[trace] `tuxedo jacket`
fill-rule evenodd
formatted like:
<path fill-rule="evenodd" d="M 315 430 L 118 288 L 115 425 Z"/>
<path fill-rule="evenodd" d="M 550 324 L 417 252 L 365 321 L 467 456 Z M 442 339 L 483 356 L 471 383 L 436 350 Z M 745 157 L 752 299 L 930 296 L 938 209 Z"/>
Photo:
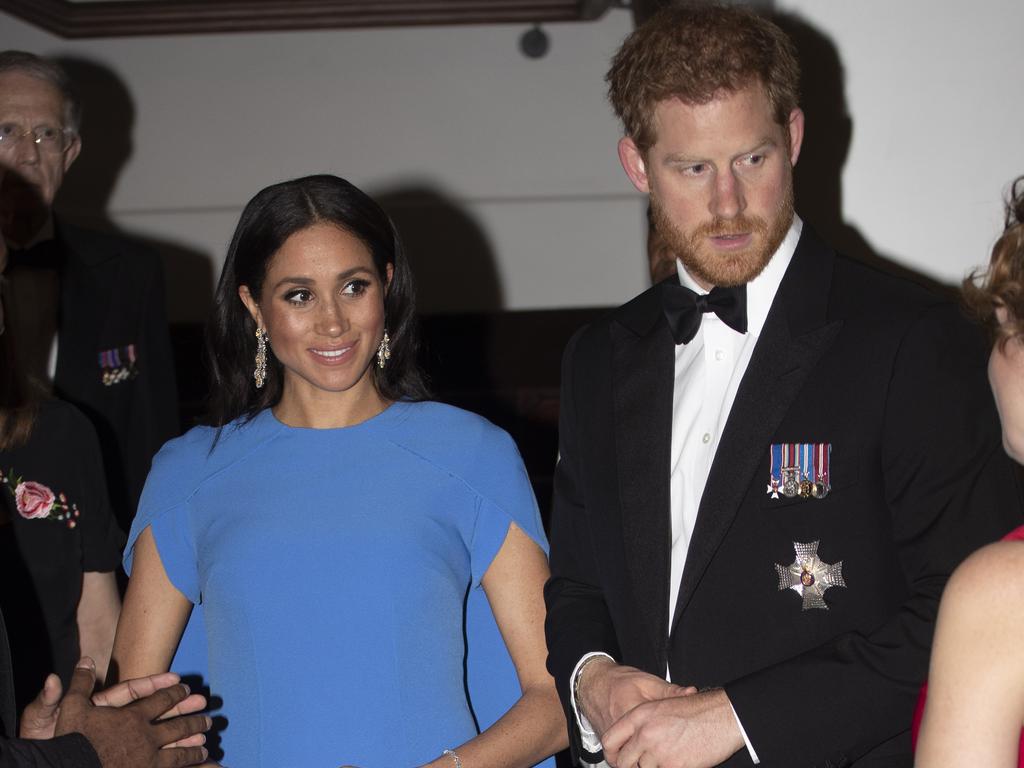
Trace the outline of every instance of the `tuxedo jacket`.
<path fill-rule="evenodd" d="M 1022 522 L 1022 506 L 1015 468 L 1002 451 L 1000 427 L 986 376 L 987 346 L 957 307 L 908 282 L 883 274 L 833 253 L 805 226 L 740 384 L 713 460 L 687 553 L 675 615 L 668 616 L 671 530 L 669 489 L 675 347 L 655 287 L 575 335 L 563 361 L 559 463 L 556 469 L 551 540 L 551 579 L 546 587 L 549 665 L 569 715 L 571 741 L 577 750 L 579 738 L 568 702 L 571 671 L 585 652 L 604 651 L 617 660 L 684 685 L 723 686 L 763 766 L 911 766 L 909 726 L 927 664 L 938 601 L 949 573 L 968 553 Z M 772 443 L 831 443 L 831 490 L 825 498 L 775 497 L 768 493 Z M 814 543 L 825 563 L 841 563 L 845 585 L 825 592 L 826 609 L 806 609 L 795 590 L 781 588 L 776 566 L 794 563 L 796 543 Z M 725 765 L 751 765 L 746 749 L 734 754 Z"/>
<path fill-rule="evenodd" d="M 159 259 L 154 253 L 123 237 L 87 230 L 57 220 L 56 237 L 61 249 L 58 351 L 54 380 L 55 394 L 73 403 L 90 418 L 99 436 L 111 502 L 120 527 L 128 531 L 154 453 L 179 431 L 174 365 L 165 312 L 164 286 Z"/>

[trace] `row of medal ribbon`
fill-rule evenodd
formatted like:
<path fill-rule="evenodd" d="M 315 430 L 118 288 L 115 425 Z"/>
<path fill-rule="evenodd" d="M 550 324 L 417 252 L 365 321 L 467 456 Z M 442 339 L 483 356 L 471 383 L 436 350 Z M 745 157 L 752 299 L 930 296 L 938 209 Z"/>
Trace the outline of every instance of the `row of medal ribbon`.
<path fill-rule="evenodd" d="M 773 499 L 779 498 L 780 494 L 785 497 L 824 498 L 831 489 L 830 465 L 831 443 L 779 443 L 771 445 L 771 464 L 770 477 L 767 492 Z"/>
<path fill-rule="evenodd" d="M 106 386 L 110 386 L 134 377 L 138 374 L 136 349 L 134 343 L 126 346 L 100 351 L 98 355 L 99 366 L 102 372 L 102 383 Z"/>

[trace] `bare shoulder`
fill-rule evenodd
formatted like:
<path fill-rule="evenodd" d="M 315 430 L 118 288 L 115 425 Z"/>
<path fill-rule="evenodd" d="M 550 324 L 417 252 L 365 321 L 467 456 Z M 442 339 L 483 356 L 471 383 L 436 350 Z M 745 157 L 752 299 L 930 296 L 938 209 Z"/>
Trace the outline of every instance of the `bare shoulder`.
<path fill-rule="evenodd" d="M 946 588 L 943 603 L 958 606 L 958 610 L 987 612 L 997 607 L 1000 612 L 1015 616 L 1018 622 L 1024 625 L 1024 541 L 1000 541 L 983 547 L 968 557 L 954 572 Z"/>

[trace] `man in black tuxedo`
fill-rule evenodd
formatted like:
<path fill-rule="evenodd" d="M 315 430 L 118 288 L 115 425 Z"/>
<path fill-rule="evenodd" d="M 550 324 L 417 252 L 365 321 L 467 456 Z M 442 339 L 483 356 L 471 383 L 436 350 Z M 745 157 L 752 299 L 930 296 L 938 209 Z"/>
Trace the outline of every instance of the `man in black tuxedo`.
<path fill-rule="evenodd" d="M 9 278 L 16 299 L 7 310 L 17 315 L 23 334 L 18 353 L 26 370 L 58 396 L 75 404 L 91 419 L 100 439 L 111 502 L 121 527 L 128 530 L 154 452 L 178 431 L 175 377 L 165 313 L 162 274 L 158 256 L 125 238 L 79 228 L 55 217 L 51 208 L 65 176 L 82 148 L 79 132 L 81 108 L 66 74 L 57 64 L 27 52 L 0 51 L 0 164 L 9 170 L 0 194 L 0 224 L 10 250 Z"/>
<path fill-rule="evenodd" d="M 910 284 L 834 254 L 793 212 L 792 174 L 805 129 L 798 103 L 798 68 L 791 43 L 774 24 L 739 6 L 664 9 L 625 40 L 608 73 L 611 101 L 626 127 L 618 155 L 633 185 L 650 196 L 652 219 L 678 258 L 677 273 L 574 336 L 565 353 L 551 542 L 552 577 L 546 588 L 549 666 L 565 702 L 576 758 L 626 768 L 698 766 L 911 766 L 909 730 L 917 692 L 925 676 L 936 607 L 948 573 L 966 554 L 1021 522 L 1021 499 L 1013 467 L 1001 450 L 999 424 L 985 375 L 986 346 L 954 306 Z"/>

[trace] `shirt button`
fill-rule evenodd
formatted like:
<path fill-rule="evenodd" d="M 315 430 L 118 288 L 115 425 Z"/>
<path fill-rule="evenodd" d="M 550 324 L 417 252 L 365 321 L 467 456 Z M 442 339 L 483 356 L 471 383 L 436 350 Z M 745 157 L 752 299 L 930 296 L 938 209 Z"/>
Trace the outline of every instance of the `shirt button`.
<path fill-rule="evenodd" d="M 704 433 L 701 439 L 704 444 L 706 444 L 710 442 L 711 438 L 711 434 L 709 433 Z"/>
<path fill-rule="evenodd" d="M 724 350 L 719 349 L 715 351 L 714 355 L 715 361 L 722 361 L 727 356 Z"/>

